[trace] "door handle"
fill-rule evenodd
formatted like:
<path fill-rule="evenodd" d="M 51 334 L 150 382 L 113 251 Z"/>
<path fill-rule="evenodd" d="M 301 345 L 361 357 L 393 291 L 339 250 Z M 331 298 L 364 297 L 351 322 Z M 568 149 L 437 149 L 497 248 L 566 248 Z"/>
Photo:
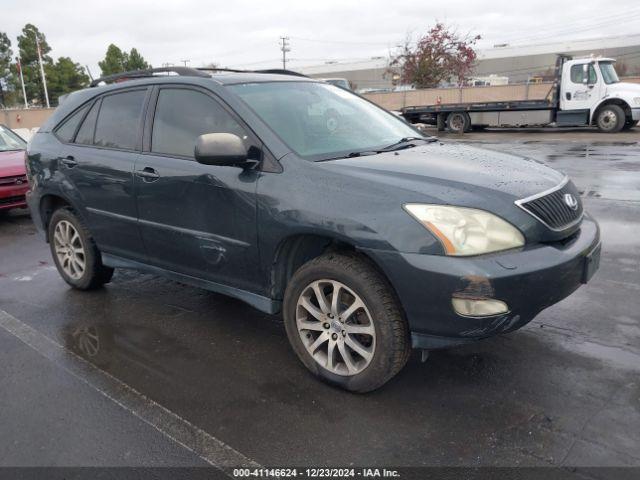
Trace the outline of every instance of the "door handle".
<path fill-rule="evenodd" d="M 60 159 L 60 162 L 64 165 L 69 168 L 74 168 L 77 164 L 77 163 L 74 158 L 74 157 L 69 155 L 69 156 Z"/>
<path fill-rule="evenodd" d="M 137 176 L 141 177 L 144 181 L 151 182 L 156 180 L 160 178 L 160 176 L 155 169 L 154 169 L 150 167 L 146 167 L 144 168 L 135 172 Z"/>
<path fill-rule="evenodd" d="M 567 100 L 571 100 L 571 94 L 570 92 L 566 92 L 566 98 Z"/>

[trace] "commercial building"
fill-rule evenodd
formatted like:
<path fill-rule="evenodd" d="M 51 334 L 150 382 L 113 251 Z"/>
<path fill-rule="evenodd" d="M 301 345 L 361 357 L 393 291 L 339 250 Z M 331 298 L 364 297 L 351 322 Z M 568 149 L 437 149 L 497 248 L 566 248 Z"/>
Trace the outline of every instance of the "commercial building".
<path fill-rule="evenodd" d="M 581 40 L 552 42 L 525 46 L 511 46 L 507 44 L 479 51 L 474 77 L 486 77 L 492 75 L 509 78 L 509 83 L 520 83 L 547 76 L 551 74 L 558 52 L 576 57 L 593 55 L 617 58 L 617 68 L 621 74 L 640 75 L 640 34 L 630 35 Z M 358 90 L 381 89 L 388 89 L 393 87 L 392 75 L 388 74 L 388 59 L 384 57 L 375 57 L 371 59 L 347 62 L 331 62 L 320 65 L 298 68 L 300 72 L 315 78 L 347 78 Z"/>

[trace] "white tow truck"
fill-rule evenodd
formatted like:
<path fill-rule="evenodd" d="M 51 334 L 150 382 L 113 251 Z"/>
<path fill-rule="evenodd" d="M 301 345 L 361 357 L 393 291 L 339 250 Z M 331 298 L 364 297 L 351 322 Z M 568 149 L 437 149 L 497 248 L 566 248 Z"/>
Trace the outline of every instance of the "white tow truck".
<path fill-rule="evenodd" d="M 439 130 L 448 129 L 455 132 L 465 132 L 475 128 L 494 127 L 555 126 L 597 126 L 600 131 L 612 133 L 631 128 L 640 122 L 640 84 L 620 82 L 614 66 L 615 60 L 610 58 L 575 58 L 559 55 L 556 65 L 553 91 L 549 98 L 538 100 L 520 100 L 472 103 L 441 104 L 405 107 L 401 110 L 402 116 L 412 123 L 423 123 L 437 125 Z"/>

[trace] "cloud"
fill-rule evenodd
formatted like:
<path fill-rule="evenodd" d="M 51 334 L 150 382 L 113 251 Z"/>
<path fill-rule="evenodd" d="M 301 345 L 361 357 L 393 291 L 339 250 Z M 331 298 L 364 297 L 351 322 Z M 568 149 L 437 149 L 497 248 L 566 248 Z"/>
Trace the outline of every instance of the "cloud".
<path fill-rule="evenodd" d="M 17 51 L 16 38 L 24 24 L 33 23 L 46 34 L 54 58 L 68 56 L 84 65 L 89 65 L 94 75 L 100 73 L 96 63 L 103 58 L 109 44 L 113 43 L 128 50 L 135 46 L 155 67 L 167 63 L 179 64 L 187 58 L 193 67 L 212 62 L 227 66 L 265 68 L 280 66 L 279 35 L 291 36 L 290 67 L 323 63 L 328 60 L 359 59 L 386 54 L 410 32 L 420 33 L 438 19 L 456 26 L 460 31 L 478 33 L 483 36 L 482 46 L 490 46 L 496 43 L 533 43 L 563 38 L 584 38 L 615 34 L 636 33 L 640 30 L 640 8 L 635 0 L 613 0 L 609 1 L 583 0 L 579 2 L 540 0 L 533 2 L 518 2 L 501 0 L 430 2 L 422 0 L 374 0 L 355 2 L 340 0 L 324 0 L 320 2 L 285 0 L 261 1 L 257 0 L 211 1 L 202 0 L 168 1 L 132 0 L 86 1 L 59 0 L 46 2 L 33 0 L 2 0 L 2 29 L 6 29 Z M 571 13 L 560 16 L 558 12 Z"/>

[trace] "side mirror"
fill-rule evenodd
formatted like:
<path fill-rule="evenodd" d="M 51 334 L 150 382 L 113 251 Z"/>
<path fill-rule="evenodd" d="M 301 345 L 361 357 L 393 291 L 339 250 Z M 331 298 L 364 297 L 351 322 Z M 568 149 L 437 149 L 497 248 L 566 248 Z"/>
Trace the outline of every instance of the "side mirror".
<path fill-rule="evenodd" d="M 195 150 L 195 159 L 200 163 L 208 165 L 227 166 L 238 166 L 247 162 L 247 150 L 241 138 L 234 134 L 228 133 L 210 133 L 199 136 L 196 141 Z"/>

